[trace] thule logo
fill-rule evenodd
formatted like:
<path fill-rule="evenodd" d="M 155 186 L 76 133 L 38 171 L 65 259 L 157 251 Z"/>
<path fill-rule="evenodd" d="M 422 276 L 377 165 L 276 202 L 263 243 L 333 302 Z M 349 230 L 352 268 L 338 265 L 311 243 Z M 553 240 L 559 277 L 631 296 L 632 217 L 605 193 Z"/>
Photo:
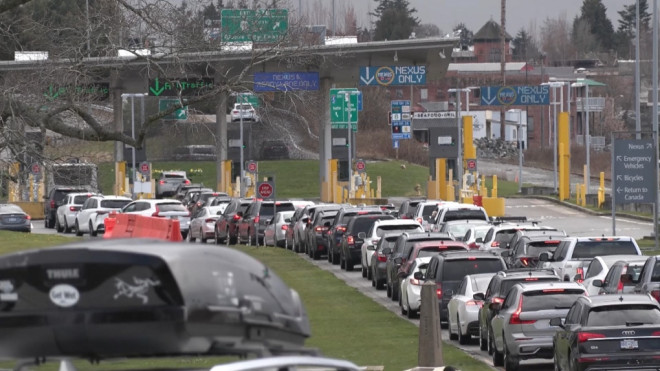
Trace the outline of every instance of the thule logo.
<path fill-rule="evenodd" d="M 68 279 L 76 279 L 80 278 L 79 272 L 78 268 L 72 268 L 70 269 L 47 269 L 47 273 L 48 279 L 61 279 L 59 280 Z"/>
<path fill-rule="evenodd" d="M 622 335 L 625 336 L 633 336 L 635 335 L 635 331 L 631 330 L 626 330 L 628 331 L 622 331 Z"/>

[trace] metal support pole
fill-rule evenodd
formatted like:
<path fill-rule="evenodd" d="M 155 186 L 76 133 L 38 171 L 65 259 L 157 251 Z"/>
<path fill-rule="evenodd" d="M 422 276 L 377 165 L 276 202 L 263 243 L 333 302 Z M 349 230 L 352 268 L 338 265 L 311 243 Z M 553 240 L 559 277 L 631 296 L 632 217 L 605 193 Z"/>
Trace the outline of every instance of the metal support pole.
<path fill-rule="evenodd" d="M 612 184 L 611 182 L 612 187 L 611 198 L 612 205 L 611 206 L 612 230 L 612 235 L 616 237 L 616 214 L 615 216 L 616 208 L 616 194 L 614 178 Z M 611 133 L 611 142 L 612 146 L 611 163 L 611 174 L 614 174 L 615 155 L 614 154 L 614 133 Z"/>
<path fill-rule="evenodd" d="M 657 141 L 658 129 L 658 28 L 657 5 L 657 0 L 653 0 L 653 38 L 652 79 L 653 99 L 652 118 L 653 130 L 655 138 L 654 144 L 656 145 L 656 160 L 658 157 L 658 145 Z M 656 199 L 654 213 L 654 224 L 655 246 L 657 249 L 658 245 L 658 225 L 657 220 L 658 206 L 659 204 L 657 194 Z M 656 192 L 658 187 L 657 178 L 656 176 Z"/>
<path fill-rule="evenodd" d="M 553 184 L 554 192 L 557 193 L 558 189 L 557 184 L 558 186 L 558 175 L 557 152 L 557 124 L 558 126 L 557 119 L 557 86 L 553 86 L 553 147 Z"/>
<path fill-rule="evenodd" d="M 462 187 L 463 177 L 463 148 L 462 143 L 463 139 L 461 113 L 461 106 L 460 91 L 458 88 L 456 91 L 457 104 L 456 104 L 458 132 L 458 155 L 456 163 L 457 175 L 457 179 L 459 183 L 459 187 L 456 188 L 460 189 Z"/>
<path fill-rule="evenodd" d="M 519 156 L 519 174 L 518 181 L 519 179 L 518 189 L 518 193 L 522 193 L 522 178 L 523 167 L 522 142 L 520 138 L 522 137 L 521 132 L 522 125 L 521 124 L 521 111 L 519 111 L 518 114 L 518 133 L 517 138 L 518 136 Z"/>
<path fill-rule="evenodd" d="M 640 14 L 639 5 L 639 0 L 636 0 L 636 17 L 635 48 L 635 103 L 636 113 L 635 124 L 635 128 L 637 132 L 636 137 L 637 141 L 641 139 L 641 120 L 640 97 L 640 63 L 639 46 Z"/>
<path fill-rule="evenodd" d="M 346 92 L 345 91 L 344 96 L 346 105 L 346 109 L 348 113 L 347 133 L 348 153 L 348 169 L 349 191 L 349 198 L 352 197 L 354 188 L 353 181 L 352 158 L 352 133 L 351 116 L 350 97 L 351 99 L 350 93 Z"/>
<path fill-rule="evenodd" d="M 590 104 L 589 99 L 589 87 L 588 82 L 585 83 L 586 91 L 586 118 L 585 122 L 586 130 L 585 135 L 586 161 L 586 173 L 585 177 L 586 181 L 585 190 L 586 194 L 589 194 L 590 190 L 590 137 L 589 118 L 590 114 L 589 113 Z"/>
<path fill-rule="evenodd" d="M 244 179 L 245 175 L 244 172 L 244 127 L 242 109 L 243 111 L 243 94 L 238 94 L 239 107 L 239 132 L 240 130 L 239 139 L 241 144 L 240 151 L 240 193 L 240 197 L 245 197 L 245 183 Z"/>
<path fill-rule="evenodd" d="M 135 146 L 132 146 L 132 158 L 131 173 L 131 177 L 133 180 L 133 190 L 132 194 L 134 199 L 136 194 L 135 190 L 136 172 L 135 170 L 136 154 Z M 134 141 L 135 139 L 135 119 L 134 95 L 131 95 L 131 134 Z"/>

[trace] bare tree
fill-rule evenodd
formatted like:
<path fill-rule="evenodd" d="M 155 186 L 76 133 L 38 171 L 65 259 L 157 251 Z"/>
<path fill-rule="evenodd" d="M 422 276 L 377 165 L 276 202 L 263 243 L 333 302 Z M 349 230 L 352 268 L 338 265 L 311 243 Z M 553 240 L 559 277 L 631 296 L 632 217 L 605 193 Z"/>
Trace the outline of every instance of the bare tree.
<path fill-rule="evenodd" d="M 564 65 L 574 54 L 574 49 L 571 42 L 571 26 L 567 18 L 566 13 L 562 13 L 556 18 L 546 18 L 541 27 L 541 37 L 540 44 L 543 52 L 545 52 L 548 63 L 554 65 Z"/>

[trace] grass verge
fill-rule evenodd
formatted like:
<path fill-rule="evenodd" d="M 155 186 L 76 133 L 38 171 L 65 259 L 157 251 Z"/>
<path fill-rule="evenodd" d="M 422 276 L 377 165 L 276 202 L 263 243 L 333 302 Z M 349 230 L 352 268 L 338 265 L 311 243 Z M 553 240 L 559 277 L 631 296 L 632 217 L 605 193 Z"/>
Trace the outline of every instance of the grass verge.
<path fill-rule="evenodd" d="M 277 248 L 261 248 L 238 246 L 236 248 L 262 261 L 280 276 L 286 283 L 299 292 L 307 310 L 311 323 L 312 335 L 305 345 L 320 349 L 325 356 L 349 359 L 359 365 L 384 365 L 386 370 L 401 370 L 413 367 L 417 362 L 418 331 L 417 327 L 346 285 L 328 272 L 319 269 L 303 260 L 290 251 Z M 92 365 L 85 361 L 74 361 L 75 366 L 80 370 L 100 370 L 157 368 L 204 368 L 233 359 L 218 357 L 183 357 L 179 358 L 137 359 L 125 359 L 103 362 L 99 365 Z M 3 242 L 3 254 L 28 248 L 45 247 L 77 240 L 68 237 L 22 234 L 0 231 L 0 238 Z M 486 365 L 472 358 L 453 346 L 446 344 L 443 348 L 445 363 L 466 371 L 487 369 Z M 42 370 L 55 370 L 58 365 L 52 361 L 36 368 Z M 2 362 L 0 368 L 14 367 L 14 363 Z"/>

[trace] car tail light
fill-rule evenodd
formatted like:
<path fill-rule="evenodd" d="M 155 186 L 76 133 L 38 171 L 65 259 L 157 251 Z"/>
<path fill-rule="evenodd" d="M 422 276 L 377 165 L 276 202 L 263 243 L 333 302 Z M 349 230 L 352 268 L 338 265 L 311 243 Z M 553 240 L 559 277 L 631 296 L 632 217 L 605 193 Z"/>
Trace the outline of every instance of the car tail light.
<path fill-rule="evenodd" d="M 260 219 L 260 216 L 258 215 L 254 217 L 254 223 L 259 223 Z"/>
<path fill-rule="evenodd" d="M 315 232 L 318 233 L 324 233 L 322 232 L 326 231 L 326 227 L 320 226 L 316 226 L 314 229 Z"/>
<path fill-rule="evenodd" d="M 235 221 L 241 220 L 240 219 L 241 217 L 237 214 L 235 214 L 232 219 Z"/>
<path fill-rule="evenodd" d="M 205 218 L 205 223 L 215 223 L 216 221 L 215 219 L 211 218 L 207 218 L 206 220 Z"/>
<path fill-rule="evenodd" d="M 185 185 L 189 185 L 191 183 L 190 180 L 186 179 L 184 182 Z"/>
<path fill-rule="evenodd" d="M 586 332 L 578 332 L 577 334 L 578 342 L 580 343 L 585 342 L 589 340 L 596 339 L 605 338 L 605 334 Z"/>
<path fill-rule="evenodd" d="M 55 208 L 55 202 L 56 201 L 52 200 L 50 202 L 50 208 L 53 209 Z"/>
<path fill-rule="evenodd" d="M 152 217 L 160 217 L 159 212 L 160 211 L 158 206 L 156 204 L 155 208 L 155 212 L 152 215 Z"/>
<path fill-rule="evenodd" d="M 387 256 L 379 253 L 378 255 L 377 253 L 377 258 L 379 262 L 387 262 Z"/>
<path fill-rule="evenodd" d="M 660 336 L 660 331 L 655 331 L 650 335 L 653 336 Z"/>
<path fill-rule="evenodd" d="M 482 301 L 470 300 L 469 299 L 466 303 L 466 306 L 477 306 L 481 307 L 483 303 Z"/>
<path fill-rule="evenodd" d="M 521 264 L 525 267 L 529 266 L 529 258 L 525 257 L 521 257 L 519 260 L 520 260 Z"/>
<path fill-rule="evenodd" d="M 231 112 L 234 114 L 238 114 L 239 112 L 240 111 L 235 110 Z"/>
<path fill-rule="evenodd" d="M 581 284 L 584 280 L 584 270 L 582 267 L 578 267 L 576 271 L 577 275 L 579 275 L 579 278 L 574 281 Z"/>
<path fill-rule="evenodd" d="M 350 235 L 348 236 L 347 237 L 347 244 L 352 245 L 354 244 L 354 237 Z"/>
<path fill-rule="evenodd" d="M 159 183 L 161 185 L 165 184 L 165 181 L 164 180 L 160 180 Z"/>
<path fill-rule="evenodd" d="M 652 290 L 650 293 L 652 297 L 656 299 L 656 301 L 660 302 L 660 290 Z"/>
<path fill-rule="evenodd" d="M 556 288 L 552 289 L 543 289 L 542 292 L 545 293 L 549 293 L 562 292 L 566 291 L 562 288 Z"/>
<path fill-rule="evenodd" d="M 500 243 L 497 241 L 495 241 L 491 243 L 491 246 L 492 248 L 496 248 L 500 246 Z"/>
<path fill-rule="evenodd" d="M 438 299 L 442 299 L 442 287 L 441 283 L 436 283 L 436 294 Z"/>
<path fill-rule="evenodd" d="M 338 232 L 342 233 L 346 231 L 346 226 L 339 226 L 336 228 L 337 232 Z"/>
<path fill-rule="evenodd" d="M 286 231 L 286 229 L 287 231 L 289 226 L 285 224 L 281 226 L 281 229 Z"/>
<path fill-rule="evenodd" d="M 410 279 L 410 284 L 417 286 L 421 286 L 422 284 L 422 282 L 420 280 L 413 278 Z"/>
<path fill-rule="evenodd" d="M 423 223 L 423 219 L 421 218 L 416 218 L 416 221 L 421 224 Z"/>
<path fill-rule="evenodd" d="M 524 279 L 526 280 L 524 281 L 538 281 L 538 278 L 536 277 L 529 277 Z"/>
<path fill-rule="evenodd" d="M 536 320 L 520 320 L 520 318 L 519 317 L 522 311 L 523 298 L 521 296 L 519 304 L 516 310 L 511 316 L 509 322 L 509 324 L 516 324 L 520 325 L 527 324 L 532 324 L 536 322 Z"/>
<path fill-rule="evenodd" d="M 468 248 L 473 249 L 477 249 L 480 247 L 475 243 L 477 242 L 473 242 L 469 244 L 468 247 Z"/>
<path fill-rule="evenodd" d="M 74 206 L 70 206 L 69 209 L 71 211 L 77 211 L 78 209 L 78 207 Z"/>
<path fill-rule="evenodd" d="M 31 216 L 29 215 L 25 215 L 25 219 L 27 220 L 31 220 Z"/>
<path fill-rule="evenodd" d="M 500 303 L 500 304 L 504 302 L 504 298 L 498 297 L 494 297 L 491 299 L 491 303 Z"/>

